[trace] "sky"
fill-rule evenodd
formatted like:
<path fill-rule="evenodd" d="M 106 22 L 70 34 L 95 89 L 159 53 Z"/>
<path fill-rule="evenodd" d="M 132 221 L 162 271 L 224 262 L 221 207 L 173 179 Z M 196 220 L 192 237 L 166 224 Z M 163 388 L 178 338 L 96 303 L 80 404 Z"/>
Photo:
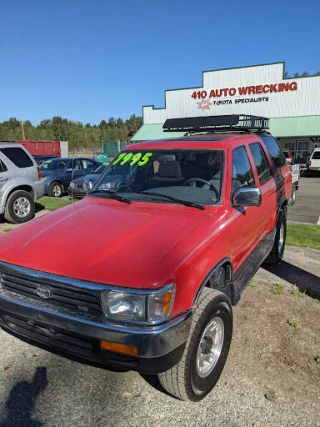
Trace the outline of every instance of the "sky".
<path fill-rule="evenodd" d="M 0 122 L 15 116 L 18 120 L 30 120 L 35 126 L 43 119 L 59 116 L 85 123 L 97 124 L 111 117 L 126 119 L 132 114 L 142 115 L 142 105 L 153 105 L 158 108 L 164 107 L 164 90 L 202 86 L 202 71 L 285 61 L 285 70 L 291 75 L 305 71 L 313 74 L 320 70 L 320 39 L 319 30 L 320 2 L 316 0 L 293 1 L 277 0 L 39 0 L 0 0 Z"/>

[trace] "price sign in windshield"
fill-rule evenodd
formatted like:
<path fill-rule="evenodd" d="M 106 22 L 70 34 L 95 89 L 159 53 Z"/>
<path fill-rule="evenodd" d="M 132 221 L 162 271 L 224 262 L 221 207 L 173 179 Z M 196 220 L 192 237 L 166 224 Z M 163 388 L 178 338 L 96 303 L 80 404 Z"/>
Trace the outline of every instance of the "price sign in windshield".
<path fill-rule="evenodd" d="M 112 162 L 112 166 L 117 164 L 121 166 L 128 164 L 131 166 L 137 165 L 138 166 L 142 166 L 146 165 L 153 155 L 153 153 L 149 152 L 145 153 L 137 152 L 138 153 L 132 152 L 122 152 L 124 153 L 120 153 L 118 157 Z"/>

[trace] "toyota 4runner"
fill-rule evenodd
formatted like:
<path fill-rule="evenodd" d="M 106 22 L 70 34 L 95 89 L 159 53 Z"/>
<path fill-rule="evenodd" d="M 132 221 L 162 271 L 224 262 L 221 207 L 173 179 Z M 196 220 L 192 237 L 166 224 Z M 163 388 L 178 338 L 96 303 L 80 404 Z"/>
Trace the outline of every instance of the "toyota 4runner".
<path fill-rule="evenodd" d="M 263 262 L 276 265 L 282 259 L 286 237 L 287 207 L 291 204 L 292 180 L 285 158 L 276 141 L 267 131 L 268 118 L 234 115 L 184 119 L 169 119 L 164 125 L 165 130 L 187 132 L 185 137 L 139 143 L 128 146 L 115 158 L 82 201 L 54 212 L 11 232 L 0 240 L 0 324 L 4 330 L 52 349 L 104 364 L 151 374 L 158 374 L 161 384 L 170 394 L 184 400 L 198 401 L 211 391 L 223 370 L 231 342 L 233 325 L 232 306 L 238 302 L 242 291 Z M 113 189 L 110 184 L 109 174 L 122 176 L 122 182 Z M 130 167 L 130 173 L 123 174 L 121 169 Z"/>

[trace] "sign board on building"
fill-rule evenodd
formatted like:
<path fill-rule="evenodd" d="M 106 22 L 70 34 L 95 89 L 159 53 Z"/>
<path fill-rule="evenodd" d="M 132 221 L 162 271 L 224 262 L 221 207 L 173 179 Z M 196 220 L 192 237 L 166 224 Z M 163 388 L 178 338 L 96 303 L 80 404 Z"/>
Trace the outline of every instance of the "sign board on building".
<path fill-rule="evenodd" d="M 233 114 L 250 114 L 272 118 L 306 116 L 319 115 L 320 109 L 320 76 L 315 76 L 300 78 L 284 78 L 284 63 L 271 64 L 203 72 L 202 87 L 197 87 L 165 91 L 165 108 L 154 108 L 154 106 L 147 106 L 143 107 L 144 124 L 164 123 L 166 119 L 170 118 Z"/>

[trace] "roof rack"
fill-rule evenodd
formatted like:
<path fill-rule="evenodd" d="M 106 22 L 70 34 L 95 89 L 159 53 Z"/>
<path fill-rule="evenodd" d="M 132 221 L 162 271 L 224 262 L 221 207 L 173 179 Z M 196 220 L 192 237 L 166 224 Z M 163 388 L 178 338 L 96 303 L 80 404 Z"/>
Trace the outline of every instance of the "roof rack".
<path fill-rule="evenodd" d="M 222 115 L 220 116 L 211 116 L 199 117 L 181 118 L 167 119 L 164 124 L 163 127 L 164 132 L 185 132 L 189 133 L 200 132 L 219 132 L 232 131 L 251 132 L 253 131 L 260 132 L 269 128 L 269 118 L 250 115 Z"/>

